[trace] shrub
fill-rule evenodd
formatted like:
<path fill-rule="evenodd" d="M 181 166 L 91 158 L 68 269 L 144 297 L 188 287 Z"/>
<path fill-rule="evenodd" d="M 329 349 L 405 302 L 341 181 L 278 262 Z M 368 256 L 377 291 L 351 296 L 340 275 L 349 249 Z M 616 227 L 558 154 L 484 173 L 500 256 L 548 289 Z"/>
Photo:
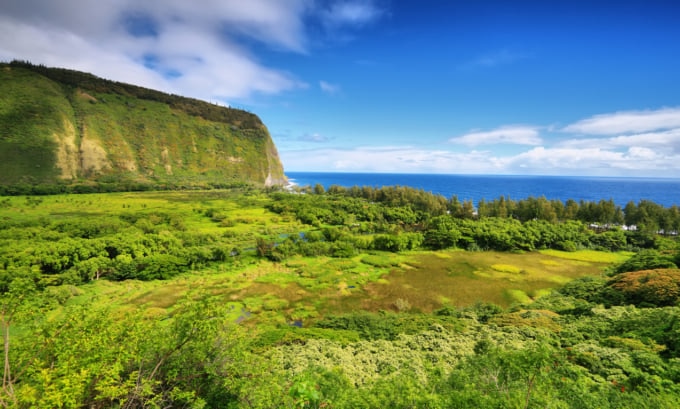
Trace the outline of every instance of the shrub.
<path fill-rule="evenodd" d="M 618 275 L 610 282 L 609 286 L 613 289 L 622 293 L 626 302 L 640 306 L 654 307 L 669 306 L 676 305 L 680 300 L 680 269 L 655 269 L 623 273 Z"/>
<path fill-rule="evenodd" d="M 559 250 L 570 252 L 574 252 L 577 251 L 577 247 L 575 243 L 571 241 L 568 240 L 566 241 L 557 242 L 555 247 Z"/>
<path fill-rule="evenodd" d="M 661 254 L 655 250 L 642 250 L 623 263 L 618 266 L 614 271 L 615 274 L 619 274 L 627 272 L 646 270 L 672 268 L 677 268 L 678 266 L 668 257 Z"/>

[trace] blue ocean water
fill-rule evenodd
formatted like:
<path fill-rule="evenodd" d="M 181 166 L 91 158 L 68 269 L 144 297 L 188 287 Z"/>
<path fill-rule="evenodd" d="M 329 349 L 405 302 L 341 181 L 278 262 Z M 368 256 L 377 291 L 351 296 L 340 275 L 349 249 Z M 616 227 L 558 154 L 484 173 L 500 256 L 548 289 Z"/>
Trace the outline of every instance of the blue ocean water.
<path fill-rule="evenodd" d="M 624 206 L 630 201 L 637 203 L 641 200 L 649 200 L 667 207 L 680 204 L 680 179 L 646 178 L 542 176 L 476 175 L 410 174 L 296 172 L 285 172 L 292 183 L 302 186 L 320 184 L 326 188 L 332 185 L 348 187 L 355 186 L 407 186 L 444 196 L 448 198 L 456 194 L 460 200 L 472 200 L 475 206 L 480 199 L 491 200 L 504 196 L 517 200 L 532 196 L 537 197 L 545 196 L 549 200 L 556 199 L 564 201 L 568 199 L 591 201 L 607 200 L 612 199 L 617 205 Z"/>

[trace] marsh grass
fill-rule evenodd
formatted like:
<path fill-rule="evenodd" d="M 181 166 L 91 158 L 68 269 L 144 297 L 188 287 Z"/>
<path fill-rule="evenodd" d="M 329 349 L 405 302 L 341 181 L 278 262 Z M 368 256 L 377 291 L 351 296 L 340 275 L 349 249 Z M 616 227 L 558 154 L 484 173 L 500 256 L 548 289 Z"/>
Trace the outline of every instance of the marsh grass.
<path fill-rule="evenodd" d="M 587 263 L 621 263 L 625 261 L 633 255 L 633 252 L 606 252 L 591 250 L 579 250 L 574 252 L 570 252 L 550 249 L 545 250 L 540 250 L 539 253 L 556 258 L 582 262 Z"/>
<path fill-rule="evenodd" d="M 535 253 L 514 254 L 493 252 L 468 252 L 452 251 L 446 252 L 413 254 L 405 263 L 410 269 L 396 268 L 379 282 L 372 282 L 365 287 L 365 296 L 357 294 L 351 298 L 361 298 L 361 303 L 354 299 L 348 299 L 343 303 L 339 303 L 336 308 L 346 305 L 352 307 L 358 304 L 364 309 L 375 311 L 380 310 L 394 310 L 394 302 L 399 299 L 408 300 L 413 309 L 427 312 L 447 304 L 462 306 L 470 305 L 479 301 L 490 302 L 506 307 L 516 302 L 526 302 L 546 294 L 553 289 L 575 278 L 588 275 L 598 275 L 610 263 L 606 253 L 590 252 L 588 256 L 591 262 L 560 258 L 549 254 Z"/>
<path fill-rule="evenodd" d="M 208 265 L 165 281 L 136 281 L 114 282 L 99 280 L 82 286 L 83 294 L 72 297 L 68 302 L 81 303 L 94 300 L 125 311 L 143 308 L 153 317 L 171 312 L 186 298 L 213 297 L 222 302 L 238 319 L 243 310 L 251 314 L 246 321 L 282 323 L 359 310 L 429 312 L 444 305 L 467 306 L 479 301 L 490 302 L 505 306 L 538 298 L 577 277 L 600 274 L 605 267 L 629 258 L 630 253 L 544 251 L 519 254 L 452 250 L 435 252 L 409 252 L 397 254 L 377 251 L 358 255 L 352 258 L 310 257 L 294 256 L 281 263 L 274 263 L 246 254 L 228 262 Z M 180 219 L 189 233 L 218 234 L 228 239 L 228 245 L 246 249 L 254 246 L 255 237 L 265 236 L 274 239 L 305 230 L 297 221 L 264 210 L 265 196 L 225 190 L 221 191 L 150 192 L 46 196 L 37 198 L 17 197 L 2 198 L 0 220 L 9 224 L 69 222 L 90 218 L 94 219 L 135 217 L 146 220 L 155 228 L 162 229 L 165 217 Z"/>
<path fill-rule="evenodd" d="M 577 277 L 600 274 L 609 263 L 571 260 L 537 252 L 523 254 L 449 251 L 445 252 L 421 252 L 393 256 L 382 255 L 391 267 L 380 268 L 364 263 L 361 255 L 352 259 L 314 258 L 296 257 L 282 264 L 261 261 L 233 269 L 208 269 L 179 277 L 169 281 L 149 282 L 131 281 L 118 284 L 103 280 L 86 285 L 84 297 L 96 297 L 125 309 L 148 308 L 156 314 L 172 310 L 183 298 L 208 296 L 216 298 L 231 306 L 235 321 L 245 312 L 252 314 L 247 317 L 248 326 L 266 322 L 270 325 L 287 325 L 289 321 L 314 319 L 325 315 L 363 310 L 376 312 L 381 310 L 392 311 L 430 312 L 445 305 L 467 306 L 479 301 L 494 303 L 506 307 L 516 303 L 525 303 L 550 293 L 554 289 Z M 605 252 L 600 259 L 607 259 Z M 596 254 L 590 254 L 591 261 Z"/>

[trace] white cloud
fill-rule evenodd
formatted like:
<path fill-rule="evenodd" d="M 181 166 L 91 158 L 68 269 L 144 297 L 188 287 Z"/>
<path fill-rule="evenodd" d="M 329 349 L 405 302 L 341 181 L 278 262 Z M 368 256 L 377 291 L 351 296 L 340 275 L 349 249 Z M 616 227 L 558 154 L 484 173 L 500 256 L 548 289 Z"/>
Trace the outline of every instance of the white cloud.
<path fill-rule="evenodd" d="M 633 159 L 649 161 L 663 160 L 663 158 L 657 153 L 649 148 L 632 146 L 628 150 L 628 156 Z"/>
<path fill-rule="evenodd" d="M 540 146 L 525 152 L 512 156 L 501 159 L 501 163 L 507 168 L 512 169 L 575 169 L 609 167 L 620 167 L 624 159 L 623 153 L 604 150 L 597 148 L 582 149 L 560 148 L 547 148 Z"/>
<path fill-rule="evenodd" d="M 680 128 L 662 131 L 642 133 L 640 134 L 626 135 L 604 138 L 579 138 L 566 140 L 558 144 L 562 147 L 569 148 L 588 148 L 597 147 L 605 149 L 617 149 L 626 148 L 634 146 L 644 147 L 662 151 L 675 151 L 680 152 Z"/>
<path fill-rule="evenodd" d="M 680 128 L 680 107 L 653 110 L 631 111 L 625 111 L 608 114 L 596 115 L 567 126 L 562 129 L 564 132 L 585 134 L 602 135 L 607 135 L 624 134 L 646 132 L 665 129 Z"/>
<path fill-rule="evenodd" d="M 373 0 L 341 0 L 333 3 L 325 10 L 321 12 L 322 19 L 327 26 L 334 27 L 346 25 L 360 26 L 371 22 L 379 18 L 384 12 L 374 4 Z"/>
<path fill-rule="evenodd" d="M 561 129 L 547 126 L 509 125 L 486 131 L 476 131 L 448 140 L 459 145 L 454 150 L 442 149 L 426 149 L 415 146 L 388 146 L 303 150 L 290 150 L 280 147 L 279 151 L 287 170 L 418 173 L 574 175 L 680 177 L 680 127 L 675 127 L 672 119 L 674 110 L 662 109 L 654 111 L 645 111 L 645 120 L 619 127 L 619 130 L 650 129 L 654 130 L 617 135 L 597 135 L 587 138 L 567 134 Z M 626 116 L 619 113 L 594 116 L 590 118 L 607 118 L 615 123 Z M 467 152 L 459 152 L 462 145 L 471 149 Z M 484 146 L 484 150 L 473 150 L 477 146 Z M 518 152 L 522 145 L 526 146 L 525 150 Z"/>
<path fill-rule="evenodd" d="M 481 174 L 531 174 L 554 175 L 651 176 L 661 173 L 666 177 L 680 177 L 680 154 L 661 154 L 651 149 L 640 147 L 632 147 L 624 151 L 618 151 L 596 148 L 580 149 L 535 147 L 515 155 L 508 155 L 498 152 L 474 150 L 462 153 L 436 149 L 430 150 L 409 146 L 381 146 L 377 147 L 331 148 L 304 150 L 278 150 L 287 171 L 343 171 L 366 172 L 422 173 Z"/>
<path fill-rule="evenodd" d="M 271 94 L 306 86 L 303 82 L 284 71 L 264 65 L 255 58 L 242 39 L 248 38 L 268 47 L 289 52 L 303 53 L 308 51 L 304 20 L 313 12 L 314 3 L 310 0 L 208 0 L 199 3 L 180 0 L 149 0 L 142 2 L 131 0 L 59 0 L 5 0 L 0 5 L 0 60 L 20 59 L 42 64 L 86 71 L 102 77 L 209 100 L 220 99 L 225 100 L 246 99 L 257 93 Z"/>
<path fill-rule="evenodd" d="M 360 147 L 347 149 L 335 148 L 312 150 L 280 150 L 279 152 L 287 170 L 315 170 L 338 171 L 378 172 L 413 173 L 488 173 L 490 169 L 496 168 L 495 159 L 486 152 L 455 153 L 443 150 L 429 150 L 421 149 L 410 146 L 385 146 L 381 147 Z M 503 170 L 498 167 L 497 171 Z"/>
<path fill-rule="evenodd" d="M 624 175 L 633 176 L 658 175 L 660 170 L 664 172 L 664 176 L 671 177 L 676 177 L 680 175 L 680 154 L 664 155 L 644 147 L 632 147 L 625 151 L 616 151 L 597 148 L 578 149 L 568 148 L 553 148 L 537 147 L 520 154 L 500 159 L 504 169 L 510 173 L 521 173 L 525 172 L 547 174 L 565 174 L 569 175 L 594 174 L 616 176 Z"/>
<path fill-rule="evenodd" d="M 306 134 L 298 138 L 301 141 L 307 142 L 322 143 L 328 142 L 331 139 L 327 137 L 318 133 L 314 133 L 310 134 Z"/>
<path fill-rule="evenodd" d="M 319 86 L 322 91 L 328 94 L 333 95 L 339 93 L 341 89 L 339 85 L 333 84 L 322 80 L 320 81 L 319 82 Z"/>
<path fill-rule="evenodd" d="M 505 126 L 489 131 L 472 132 L 459 137 L 451 138 L 449 142 L 471 146 L 498 144 L 538 145 L 542 143 L 537 127 L 517 125 Z"/>

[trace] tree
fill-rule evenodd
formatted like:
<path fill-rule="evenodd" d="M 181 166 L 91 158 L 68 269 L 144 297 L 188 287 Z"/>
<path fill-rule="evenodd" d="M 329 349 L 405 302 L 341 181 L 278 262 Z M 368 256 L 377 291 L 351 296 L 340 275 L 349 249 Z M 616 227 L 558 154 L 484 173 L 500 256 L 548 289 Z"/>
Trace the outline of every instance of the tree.
<path fill-rule="evenodd" d="M 323 185 L 316 183 L 313 189 L 314 194 L 321 195 L 322 195 L 325 193 L 325 189 Z"/>
<path fill-rule="evenodd" d="M 615 268 L 614 272 L 617 274 L 636 271 L 669 268 L 677 268 L 678 266 L 666 256 L 662 255 L 658 251 L 649 249 L 650 250 L 641 250 L 630 258 Z"/>
<path fill-rule="evenodd" d="M 625 206 L 623 211 L 624 215 L 624 221 L 625 225 L 630 226 L 634 226 L 638 224 L 640 219 L 638 214 L 638 210 L 636 205 L 634 201 L 629 201 Z"/>
<path fill-rule="evenodd" d="M 651 306 L 672 306 L 677 304 L 680 299 L 680 270 L 676 269 L 655 269 L 623 273 L 616 276 L 608 286 L 624 294 L 625 302 L 636 305 Z"/>
<path fill-rule="evenodd" d="M 460 217 L 460 216 L 463 212 L 463 207 L 457 195 L 453 195 L 450 199 L 447 207 L 449 212 L 452 217 Z"/>
<path fill-rule="evenodd" d="M 551 372 L 563 359 L 546 345 L 537 345 L 525 350 L 503 350 L 496 347 L 486 348 L 477 348 L 477 354 L 466 359 L 459 363 L 448 379 L 450 389 L 448 407 L 506 407 L 517 408 L 546 407 L 554 401 L 557 391 L 551 383 Z"/>
<path fill-rule="evenodd" d="M 30 305 L 32 301 L 32 297 L 36 294 L 38 289 L 36 285 L 37 275 L 27 268 L 11 271 L 13 277 L 8 287 L 7 291 L 0 295 L 0 323 L 3 339 L 3 356 L 4 364 L 3 369 L 2 392 L 2 396 L 0 396 L 0 403 L 7 407 L 11 403 L 16 404 L 16 399 L 14 387 L 15 379 L 12 373 L 12 364 L 10 358 L 10 346 L 11 348 L 10 330 L 14 322 L 16 316 L 23 309 Z M 6 397 L 12 402 L 5 402 Z"/>
<path fill-rule="evenodd" d="M 599 234 L 593 234 L 590 238 L 590 242 L 597 248 L 601 248 L 605 250 L 612 251 L 619 251 L 625 249 L 627 245 L 627 241 L 625 232 L 619 229 L 615 228 L 604 232 Z"/>
<path fill-rule="evenodd" d="M 271 257 L 275 244 L 273 241 L 265 239 L 264 237 L 258 237 L 256 240 L 256 253 L 258 257 L 267 257 L 267 258 Z"/>
<path fill-rule="evenodd" d="M 563 220 L 576 220 L 579 208 L 579 204 L 574 200 L 569 198 L 566 202 L 565 207 L 563 218 Z"/>
<path fill-rule="evenodd" d="M 424 244 L 433 249 L 442 249 L 454 247 L 459 239 L 461 238 L 461 234 L 452 218 L 448 216 L 439 216 L 430 220 L 429 224 L 424 235 Z"/>

